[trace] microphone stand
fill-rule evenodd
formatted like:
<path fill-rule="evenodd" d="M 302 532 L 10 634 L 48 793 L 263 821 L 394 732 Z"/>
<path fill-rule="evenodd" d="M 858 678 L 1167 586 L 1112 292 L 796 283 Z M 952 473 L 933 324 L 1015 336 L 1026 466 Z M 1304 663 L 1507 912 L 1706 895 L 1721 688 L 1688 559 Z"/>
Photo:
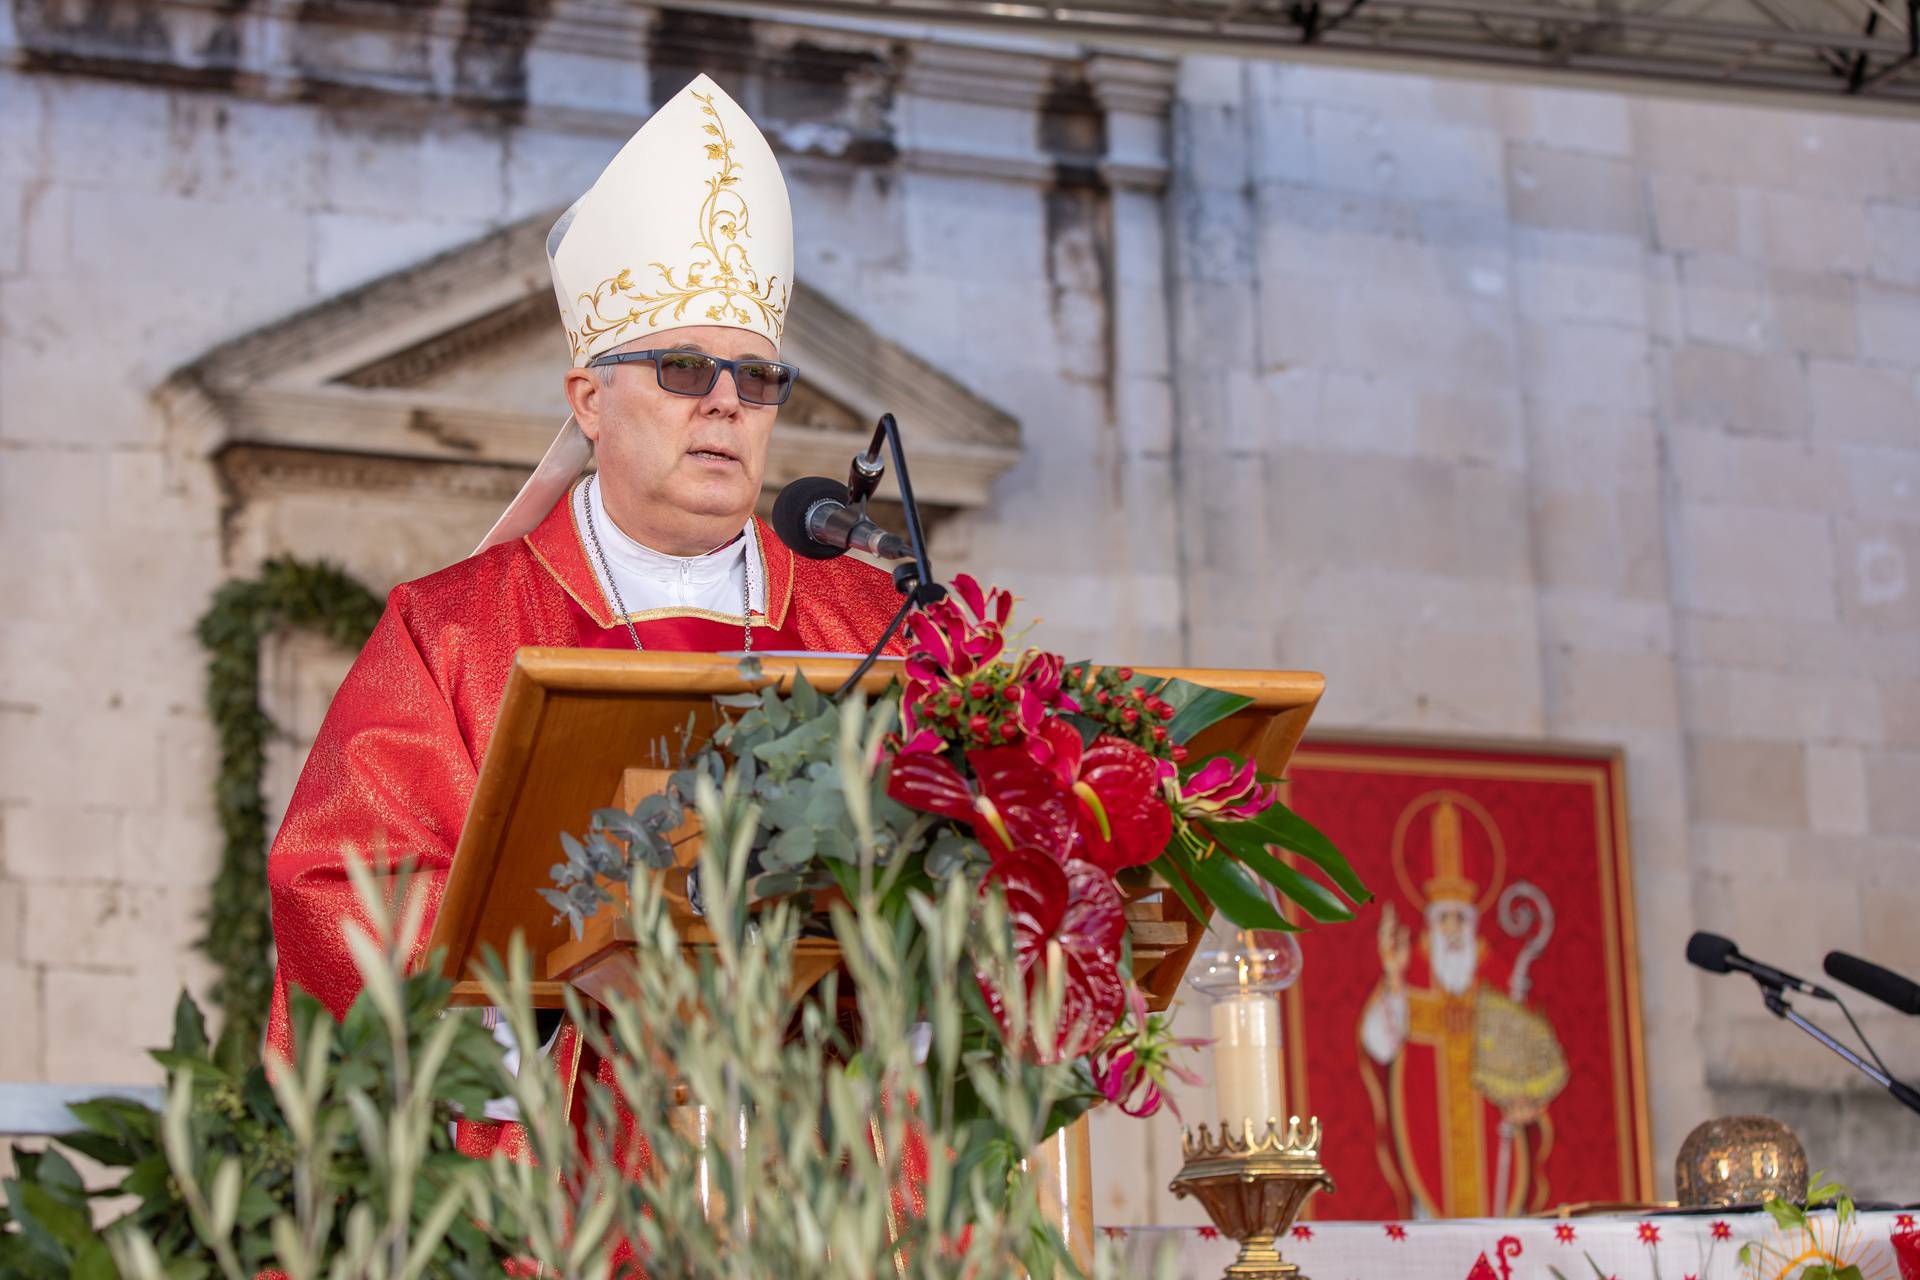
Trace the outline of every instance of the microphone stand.
<path fill-rule="evenodd" d="M 1781 988 L 1768 983 L 1761 983 L 1763 999 L 1770 1012 L 1802 1030 L 1888 1091 L 1895 1099 L 1914 1112 L 1920 1113 L 1920 1093 L 1863 1058 L 1800 1014 L 1789 1005 Z"/>
<path fill-rule="evenodd" d="M 865 517 L 868 500 L 884 473 L 885 465 L 880 458 L 882 442 L 887 446 L 896 476 L 913 559 L 898 564 L 892 571 L 894 585 L 903 597 L 901 606 L 874 647 L 834 693 L 835 700 L 845 696 L 874 665 L 914 607 L 931 605 L 946 596 L 946 589 L 934 576 L 927 551 L 922 523 L 913 491 L 898 427 L 894 415 L 885 412 L 879 420 L 867 452 L 854 458 L 849 485 L 850 496 L 858 499 L 860 514 Z"/>

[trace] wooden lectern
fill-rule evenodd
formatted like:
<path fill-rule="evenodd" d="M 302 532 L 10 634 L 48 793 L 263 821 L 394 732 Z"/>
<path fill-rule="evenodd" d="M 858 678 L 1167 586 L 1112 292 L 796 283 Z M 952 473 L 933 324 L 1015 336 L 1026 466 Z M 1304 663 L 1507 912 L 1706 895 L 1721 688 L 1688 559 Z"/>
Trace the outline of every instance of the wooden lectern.
<path fill-rule="evenodd" d="M 631 808 L 644 796 L 663 790 L 679 743 L 704 741 L 719 721 L 714 696 L 750 691 L 733 655 L 530 648 L 517 653 L 427 947 L 443 952 L 455 1004 L 484 1004 L 487 998 L 472 971 L 489 948 L 503 956 L 515 931 L 523 935 L 532 961 L 536 1004 L 559 1008 L 570 984 L 596 1000 L 621 987 L 622 960 L 633 944 L 623 912 L 608 909 L 592 919 L 579 939 L 535 891 L 549 885 L 561 833 L 585 833 L 595 808 Z M 1250 705 L 1193 739 L 1194 754 L 1231 750 L 1256 761 L 1263 773 L 1281 775 L 1325 686 L 1318 673 L 1199 670 L 1154 671 L 1251 698 Z M 1154 1009 L 1166 1008 L 1206 930 L 1176 895 L 1144 876 L 1125 890 L 1135 976 Z M 1057 1187 L 1059 1223 L 1074 1253 L 1090 1266 L 1093 1228 L 1085 1119 L 1053 1138 L 1041 1154 L 1044 1183 Z M 762 676 L 786 690 L 801 671 L 818 690 L 836 689 L 857 665 L 852 659 L 805 657 L 762 657 Z M 670 915 L 689 948 L 711 940 L 686 901 L 685 881 L 698 850 L 690 840 L 679 846 L 677 865 L 662 872 Z M 809 987 L 833 969 L 839 952 L 831 938 L 798 940 L 795 978 Z M 898 675 L 897 661 L 881 661 L 859 685 L 871 698 Z"/>

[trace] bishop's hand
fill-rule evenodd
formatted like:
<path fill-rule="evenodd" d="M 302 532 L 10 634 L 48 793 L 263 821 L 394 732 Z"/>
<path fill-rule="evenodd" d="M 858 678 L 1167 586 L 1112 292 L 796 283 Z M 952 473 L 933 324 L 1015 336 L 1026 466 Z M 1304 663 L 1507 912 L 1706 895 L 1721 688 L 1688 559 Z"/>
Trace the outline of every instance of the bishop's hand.
<path fill-rule="evenodd" d="M 1388 989 L 1396 992 L 1402 989 L 1411 954 L 1411 935 L 1409 929 L 1399 921 L 1394 905 L 1390 901 L 1384 905 L 1377 933 L 1377 943 L 1380 961 Z"/>

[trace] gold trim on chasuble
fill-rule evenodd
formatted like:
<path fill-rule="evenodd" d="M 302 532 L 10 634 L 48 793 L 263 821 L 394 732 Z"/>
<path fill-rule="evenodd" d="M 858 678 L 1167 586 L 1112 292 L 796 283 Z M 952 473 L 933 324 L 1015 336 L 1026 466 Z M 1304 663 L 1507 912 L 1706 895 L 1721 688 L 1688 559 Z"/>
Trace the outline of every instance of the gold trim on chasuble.
<path fill-rule="evenodd" d="M 650 264 L 665 283 L 660 293 L 636 292 L 631 268 L 624 268 L 575 300 L 582 309 L 580 331 L 567 330 L 570 353 L 577 360 L 584 347 L 603 336 L 617 335 L 634 324 L 657 325 L 662 313 L 671 306 L 674 321 L 684 320 L 688 306 L 704 294 L 718 294 L 720 300 L 705 308 L 704 319 L 715 324 L 751 326 L 756 318 L 742 303 L 752 306 L 779 345 L 791 289 L 775 276 L 762 283 L 741 239 L 751 237 L 747 199 L 736 189 L 742 168 L 733 156 L 733 143 L 710 94 L 692 93 L 711 122 L 702 127 L 715 140 L 703 144 L 707 158 L 720 164 L 717 172 L 707 179 L 708 193 L 698 209 L 693 255 L 681 269 L 683 279 L 675 281 L 675 269 L 658 260 Z M 607 314 L 602 307 L 624 300 L 633 305 L 623 314 Z"/>

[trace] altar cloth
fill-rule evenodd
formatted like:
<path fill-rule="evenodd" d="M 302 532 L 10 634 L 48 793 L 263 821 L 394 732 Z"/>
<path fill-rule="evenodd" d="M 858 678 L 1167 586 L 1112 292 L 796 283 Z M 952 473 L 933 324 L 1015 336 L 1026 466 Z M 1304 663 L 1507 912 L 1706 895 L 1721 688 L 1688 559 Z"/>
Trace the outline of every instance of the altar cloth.
<path fill-rule="evenodd" d="M 1843 1227 L 1829 1209 L 1810 1215 L 1806 1231 L 1783 1229 L 1765 1212 L 1508 1219 L 1465 1219 L 1392 1222 L 1309 1222 L 1296 1225 L 1281 1246 L 1283 1257 L 1301 1267 L 1302 1280 L 1786 1280 L 1811 1263 L 1858 1267 L 1864 1280 L 1920 1280 L 1920 1232 L 1914 1211 L 1858 1213 Z M 1122 1255 L 1124 1275 L 1150 1276 L 1162 1249 L 1171 1246 L 1178 1257 L 1173 1273 L 1185 1280 L 1214 1280 L 1235 1259 L 1238 1245 L 1211 1227 L 1102 1227 L 1101 1232 Z M 1739 1255 L 1748 1244 L 1752 1261 L 1744 1266 Z"/>

